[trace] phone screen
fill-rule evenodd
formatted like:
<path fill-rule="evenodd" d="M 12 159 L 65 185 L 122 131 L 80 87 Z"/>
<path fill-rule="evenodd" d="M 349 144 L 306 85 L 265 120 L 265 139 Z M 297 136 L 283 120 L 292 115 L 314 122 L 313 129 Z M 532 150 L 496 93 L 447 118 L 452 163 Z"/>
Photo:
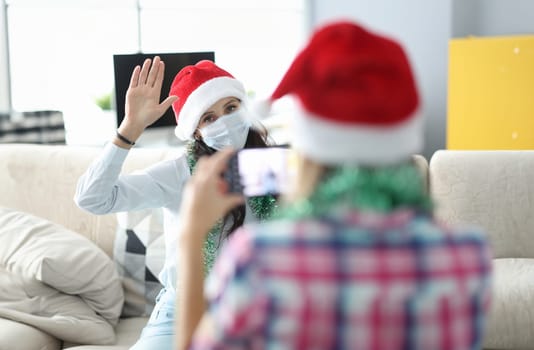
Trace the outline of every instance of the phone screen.
<path fill-rule="evenodd" d="M 270 147 L 266 148 L 251 148 L 238 151 L 231 159 L 229 166 L 229 173 L 227 177 L 230 183 L 231 191 L 243 193 L 245 196 L 250 197 L 266 195 L 276 195 L 286 193 L 289 187 L 294 171 L 291 153 L 288 148 L 278 147 Z"/>

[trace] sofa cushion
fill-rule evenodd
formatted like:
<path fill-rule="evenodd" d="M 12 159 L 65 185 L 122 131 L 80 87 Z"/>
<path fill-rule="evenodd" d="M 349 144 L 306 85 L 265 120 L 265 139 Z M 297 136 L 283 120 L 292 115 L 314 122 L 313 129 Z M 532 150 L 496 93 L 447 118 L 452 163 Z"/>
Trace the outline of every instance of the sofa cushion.
<path fill-rule="evenodd" d="M 118 226 L 115 239 L 113 256 L 119 272 L 123 279 L 123 286 L 125 294 L 125 301 L 122 313 L 122 317 L 148 316 L 152 311 L 155 304 L 155 299 L 162 287 L 158 276 L 163 267 L 165 258 L 165 245 L 163 225 L 163 211 L 161 208 L 117 213 Z"/>
<path fill-rule="evenodd" d="M 144 326 L 145 326 L 148 321 L 148 317 L 133 317 L 129 318 L 121 318 L 116 328 L 116 343 L 113 345 L 103 346 L 83 345 L 79 345 L 71 343 L 64 343 L 64 348 L 71 350 L 128 350 L 138 339 Z"/>
<path fill-rule="evenodd" d="M 113 325 L 117 323 L 124 299 L 121 281 L 111 259 L 90 240 L 59 225 L 29 214 L 5 208 L 0 208 L 0 277 L 2 281 L 0 291 L 0 316 L 32 325 L 59 338 L 83 343 L 104 344 L 114 341 Z"/>
<path fill-rule="evenodd" d="M 531 349 L 534 342 L 534 310 L 534 290 L 534 259 L 507 259 L 494 259 L 494 288 L 492 302 L 485 334 L 484 348 L 491 349 Z"/>
<path fill-rule="evenodd" d="M 0 318 L 0 349 L 19 350 L 57 350 L 61 349 L 61 341 L 54 337 L 35 328 L 25 324 L 5 319 Z"/>

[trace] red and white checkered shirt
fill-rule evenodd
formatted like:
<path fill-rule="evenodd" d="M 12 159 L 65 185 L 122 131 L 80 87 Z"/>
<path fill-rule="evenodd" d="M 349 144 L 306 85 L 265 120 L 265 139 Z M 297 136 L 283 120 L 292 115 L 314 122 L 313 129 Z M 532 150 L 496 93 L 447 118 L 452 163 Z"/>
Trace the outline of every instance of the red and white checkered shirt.
<path fill-rule="evenodd" d="M 454 230 L 435 222 L 431 217 L 405 210 L 386 215 L 353 211 L 317 220 L 290 221 L 286 220 L 242 228 L 233 235 L 224 249 L 206 283 L 206 294 L 209 301 L 209 308 L 194 336 L 191 348 L 196 349 L 334 349 L 387 350 L 404 349 L 445 350 L 480 349 L 491 292 L 491 254 L 483 233 L 476 230 Z"/>

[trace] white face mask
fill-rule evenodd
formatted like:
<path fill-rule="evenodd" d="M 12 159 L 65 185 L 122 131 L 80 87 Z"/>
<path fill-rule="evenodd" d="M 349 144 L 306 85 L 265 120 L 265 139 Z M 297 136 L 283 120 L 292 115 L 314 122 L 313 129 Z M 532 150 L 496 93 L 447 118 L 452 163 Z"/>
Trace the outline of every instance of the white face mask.
<path fill-rule="evenodd" d="M 210 147 L 215 149 L 220 150 L 226 147 L 231 147 L 235 149 L 242 149 L 245 144 L 250 126 L 250 122 L 243 114 L 244 109 L 240 107 L 240 109 L 230 114 L 222 116 L 212 123 L 200 129 L 200 133 L 204 142 Z"/>

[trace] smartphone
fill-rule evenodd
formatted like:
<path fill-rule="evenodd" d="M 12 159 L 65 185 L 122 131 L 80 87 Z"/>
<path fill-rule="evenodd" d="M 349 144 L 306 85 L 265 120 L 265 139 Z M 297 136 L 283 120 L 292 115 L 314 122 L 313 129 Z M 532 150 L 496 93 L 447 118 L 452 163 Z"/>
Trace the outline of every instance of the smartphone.
<path fill-rule="evenodd" d="M 230 158 L 227 170 L 224 175 L 229 184 L 229 191 L 236 193 L 240 193 L 248 197 L 253 197 L 267 195 L 278 195 L 286 193 L 289 187 L 294 172 L 294 168 L 292 158 L 292 154 L 288 148 L 284 147 L 268 147 L 264 148 L 250 148 L 239 150 Z"/>

